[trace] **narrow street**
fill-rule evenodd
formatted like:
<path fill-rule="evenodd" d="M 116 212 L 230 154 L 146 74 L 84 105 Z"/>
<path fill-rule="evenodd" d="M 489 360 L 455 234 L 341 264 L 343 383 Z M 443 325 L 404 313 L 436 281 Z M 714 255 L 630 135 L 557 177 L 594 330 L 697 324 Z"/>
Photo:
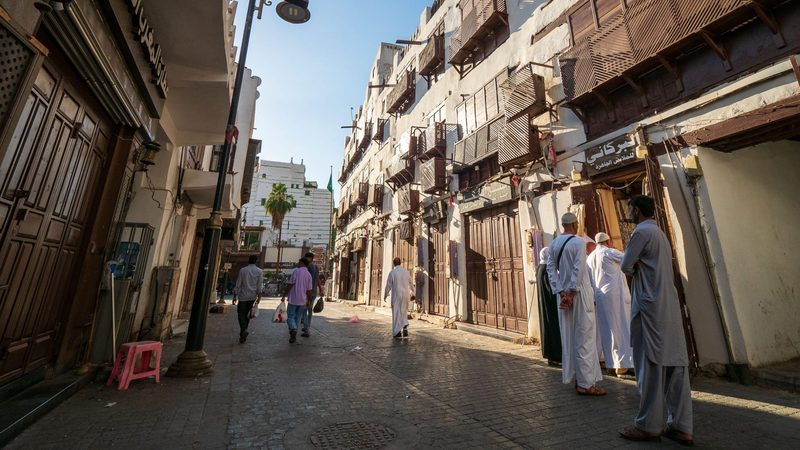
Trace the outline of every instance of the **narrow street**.
<path fill-rule="evenodd" d="M 419 321 L 411 321 L 411 339 L 400 342 L 390 339 L 388 316 L 329 302 L 323 314 L 315 316 L 313 336 L 294 345 L 288 344 L 285 324 L 270 323 L 276 299 L 265 301 L 246 344 L 238 345 L 235 313 L 210 316 L 205 346 L 217 366 L 213 378 L 192 380 L 163 378 L 159 385 L 150 380 L 134 382 L 126 392 L 96 384 L 89 385 L 12 441 L 9 449 L 82 448 L 466 448 L 602 448 L 632 445 L 616 436 L 617 430 L 631 422 L 638 400 L 634 382 L 605 378 L 606 398 L 582 398 L 560 383 L 560 370 L 548 367 L 537 355 L 539 350 L 453 330 L 441 329 Z M 693 380 L 696 440 L 698 446 L 710 448 L 800 448 L 800 396 L 776 390 L 736 385 L 707 377 Z M 165 345 L 164 370 L 183 347 L 177 338 Z M 360 323 L 347 322 L 352 315 L 359 315 Z M 662 445 L 678 447 L 666 439 Z"/>

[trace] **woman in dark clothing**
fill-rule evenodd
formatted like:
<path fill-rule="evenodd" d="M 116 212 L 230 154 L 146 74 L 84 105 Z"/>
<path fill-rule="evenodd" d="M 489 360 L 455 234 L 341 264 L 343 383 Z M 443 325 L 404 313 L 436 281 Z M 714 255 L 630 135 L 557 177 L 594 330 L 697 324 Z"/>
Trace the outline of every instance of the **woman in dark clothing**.
<path fill-rule="evenodd" d="M 553 365 L 560 364 L 562 357 L 562 348 L 559 321 L 558 318 L 558 301 L 555 294 L 552 293 L 551 287 L 547 273 L 547 262 L 550 250 L 548 246 L 541 250 L 539 264 L 537 270 L 537 279 L 541 333 L 541 345 L 543 356 L 548 360 L 548 364 Z"/>

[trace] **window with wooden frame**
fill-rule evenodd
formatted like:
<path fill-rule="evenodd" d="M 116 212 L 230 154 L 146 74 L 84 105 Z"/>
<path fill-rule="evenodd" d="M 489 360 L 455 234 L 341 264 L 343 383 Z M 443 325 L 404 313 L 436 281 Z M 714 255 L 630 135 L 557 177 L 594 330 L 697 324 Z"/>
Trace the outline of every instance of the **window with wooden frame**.
<path fill-rule="evenodd" d="M 460 105 L 456 107 L 456 115 L 457 122 L 461 128 L 463 137 L 471 134 L 480 127 L 504 112 L 499 100 L 502 98 L 499 87 L 508 77 L 507 69 L 503 71 L 466 100 Z"/>

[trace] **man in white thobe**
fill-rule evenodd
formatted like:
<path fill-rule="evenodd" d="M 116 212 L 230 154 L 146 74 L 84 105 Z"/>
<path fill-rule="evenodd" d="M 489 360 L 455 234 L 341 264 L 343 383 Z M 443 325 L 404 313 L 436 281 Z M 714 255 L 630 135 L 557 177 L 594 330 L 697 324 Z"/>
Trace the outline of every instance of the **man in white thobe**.
<path fill-rule="evenodd" d="M 413 285 L 411 276 L 408 270 L 400 266 L 401 262 L 401 258 L 395 257 L 393 261 L 393 268 L 389 273 L 385 290 L 384 297 L 385 298 L 391 295 L 392 321 L 392 334 L 395 339 L 400 339 L 408 337 L 408 304 L 413 291 Z"/>
<path fill-rule="evenodd" d="M 605 396 L 605 391 L 595 385 L 603 378 L 597 356 L 595 315 L 594 308 L 594 293 L 589 277 L 586 259 L 586 242 L 581 238 L 576 236 L 578 220 L 574 214 L 567 213 L 562 216 L 563 233 L 552 242 L 547 267 L 553 293 L 559 295 L 559 320 L 562 343 L 562 354 L 563 384 L 569 384 L 575 379 L 577 392 L 582 395 Z"/>
<path fill-rule="evenodd" d="M 622 272 L 632 276 L 632 303 L 631 338 L 637 386 L 641 396 L 639 410 L 633 425 L 619 432 L 624 438 L 637 441 L 650 440 L 659 440 L 661 435 L 685 445 L 693 445 L 693 423 L 687 352 L 680 306 L 673 275 L 671 246 L 667 237 L 654 220 L 655 202 L 651 197 L 636 196 L 629 203 L 629 218 L 638 223 L 630 239 L 621 264 Z"/>
<path fill-rule="evenodd" d="M 600 232 L 596 236 L 597 247 L 587 258 L 590 271 L 595 284 L 595 302 L 597 314 L 597 327 L 599 331 L 602 352 L 605 356 L 605 364 L 610 373 L 614 371 L 618 376 L 626 373 L 633 367 L 632 350 L 630 343 L 630 320 L 631 298 L 625 277 L 620 268 L 623 257 L 623 253 L 606 245 L 610 240 L 608 234 Z"/>

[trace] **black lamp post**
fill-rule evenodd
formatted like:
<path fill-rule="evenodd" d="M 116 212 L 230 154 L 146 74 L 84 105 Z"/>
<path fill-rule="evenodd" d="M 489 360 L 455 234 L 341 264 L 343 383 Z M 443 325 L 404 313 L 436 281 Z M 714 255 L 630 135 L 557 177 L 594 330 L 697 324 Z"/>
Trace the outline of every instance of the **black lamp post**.
<path fill-rule="evenodd" d="M 272 1 L 260 0 L 249 0 L 239 59 L 220 164 L 212 211 L 206 225 L 190 319 L 184 351 L 169 368 L 167 376 L 188 377 L 206 376 L 213 372 L 213 364 L 203 349 L 208 309 L 213 291 L 214 279 L 217 273 L 217 258 L 223 222 L 221 207 L 232 142 L 235 135 L 235 123 L 240 97 L 254 13 L 258 2 L 259 16 L 264 5 L 270 6 Z M 288 0 L 280 3 L 276 11 L 281 18 L 291 23 L 303 23 L 309 20 L 308 0 Z"/>

